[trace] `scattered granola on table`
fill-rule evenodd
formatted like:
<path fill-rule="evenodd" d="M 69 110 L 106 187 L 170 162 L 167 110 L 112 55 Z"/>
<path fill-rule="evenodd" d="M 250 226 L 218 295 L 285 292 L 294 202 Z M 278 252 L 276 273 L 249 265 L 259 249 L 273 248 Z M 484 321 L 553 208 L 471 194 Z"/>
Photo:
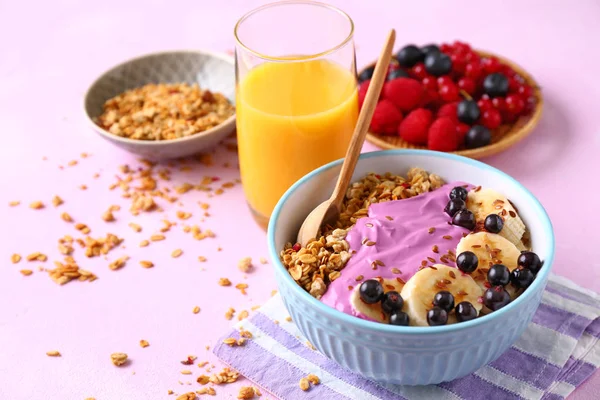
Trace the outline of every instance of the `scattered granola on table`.
<path fill-rule="evenodd" d="M 314 297 L 320 299 L 327 289 L 327 285 L 338 277 L 350 258 L 349 245 L 345 239 L 348 232 L 357 220 L 368 215 L 368 208 L 372 204 L 395 200 L 410 198 L 441 187 L 445 182 L 436 174 L 430 174 L 419 168 L 411 168 L 408 172 L 406 178 L 388 173 L 382 175 L 371 173 L 361 180 L 351 184 L 347 191 L 342 207 L 339 219 L 334 226 L 326 226 L 320 236 L 303 247 L 299 244 L 287 243 L 280 254 L 281 260 L 294 280 Z"/>
<path fill-rule="evenodd" d="M 105 102 L 103 112 L 94 122 L 114 135 L 137 140 L 167 140 L 187 137 L 202 132 L 219 125 L 234 114 L 235 108 L 224 95 L 219 93 L 201 89 L 197 84 L 191 85 L 184 83 L 176 84 L 150 84 L 137 88 L 129 90 Z"/>

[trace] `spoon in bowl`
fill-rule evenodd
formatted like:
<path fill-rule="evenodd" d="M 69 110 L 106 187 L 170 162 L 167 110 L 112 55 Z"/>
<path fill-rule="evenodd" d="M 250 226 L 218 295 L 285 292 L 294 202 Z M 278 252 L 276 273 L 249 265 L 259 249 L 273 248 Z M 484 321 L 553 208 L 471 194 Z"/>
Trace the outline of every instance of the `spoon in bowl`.
<path fill-rule="evenodd" d="M 376 106 L 384 83 L 385 82 L 395 40 L 395 30 L 392 29 L 388 35 L 387 40 L 378 60 L 361 109 L 356 126 L 347 151 L 336 185 L 330 198 L 319 205 L 305 219 L 298 233 L 297 242 L 304 246 L 312 239 L 316 238 L 322 226 L 335 221 L 339 218 L 342 204 L 349 184 L 353 174 Z"/>

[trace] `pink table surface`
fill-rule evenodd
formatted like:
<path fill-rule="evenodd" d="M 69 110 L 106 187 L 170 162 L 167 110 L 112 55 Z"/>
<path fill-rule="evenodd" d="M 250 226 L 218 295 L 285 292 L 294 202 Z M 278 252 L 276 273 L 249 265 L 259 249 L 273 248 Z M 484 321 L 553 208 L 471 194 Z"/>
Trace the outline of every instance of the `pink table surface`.
<path fill-rule="evenodd" d="M 87 129 L 82 118 L 82 96 L 92 80 L 107 68 L 136 54 L 174 48 L 203 48 L 224 51 L 233 47 L 232 27 L 239 16 L 263 1 L 52 1 L 0 1 L 0 122 L 4 140 L 0 150 L 1 183 L 0 200 L 0 399 L 83 399 L 90 396 L 100 400 L 168 398 L 167 389 L 179 393 L 198 388 L 199 367 L 191 366 L 194 376 L 182 375 L 180 361 L 189 353 L 215 364 L 215 371 L 223 367 L 204 346 L 212 345 L 231 323 L 224 318 L 225 309 L 247 310 L 266 301 L 275 287 L 270 265 L 257 264 L 256 270 L 246 276 L 236 268 L 238 259 L 250 255 L 255 261 L 267 255 L 265 235 L 254 223 L 246 207 L 240 184 L 213 199 L 196 190 L 181 197 L 181 204 L 165 205 L 165 210 L 134 217 L 127 210 L 130 202 L 108 188 L 122 164 L 136 165 L 136 158 L 104 142 Z M 424 43 L 463 39 L 480 48 L 493 50 L 519 62 L 540 81 L 546 100 L 543 119 L 534 134 L 513 150 L 484 160 L 519 179 L 543 202 L 553 220 L 557 241 L 555 271 L 586 287 L 600 292 L 600 266 L 596 252 L 600 214 L 594 208 L 600 152 L 598 55 L 596 43 L 600 33 L 600 5 L 594 1 L 561 2 L 555 1 L 451 2 L 335 1 L 355 19 L 359 66 L 374 59 L 389 27 L 397 28 L 399 45 L 406 42 Z M 59 287 L 32 263 L 11 264 L 10 254 L 43 251 L 53 260 L 59 257 L 56 245 L 59 236 L 78 233 L 58 217 L 63 210 L 91 226 L 94 238 L 111 231 L 125 238 L 125 248 L 110 252 L 109 261 L 126 254 L 132 259 L 120 271 L 110 271 L 104 258 L 85 259 L 80 249 L 74 254 L 82 267 L 93 271 L 100 277 L 94 283 L 74 282 Z M 214 231 L 217 237 L 198 242 L 182 232 L 181 223 L 166 234 L 167 239 L 140 250 L 137 243 L 159 230 L 163 216 L 175 221 L 176 210 L 193 212 L 192 222 Z M 224 162 L 236 163 L 236 155 L 220 147 L 215 154 L 216 166 L 193 165 L 192 171 L 175 172 L 169 185 L 198 181 L 205 175 L 222 177 L 215 185 L 238 178 L 237 169 L 221 167 Z M 597 398 L 600 385 L 598 373 L 571 397 L 575 399 Z M 241 378 L 236 384 L 217 387 L 218 398 L 235 398 L 240 385 L 249 383 Z M 232 287 L 217 286 L 220 276 L 249 284 L 247 296 Z M 113 352 L 127 352 L 132 361 L 127 367 L 115 368 L 108 357 Z M 121 204 L 116 222 L 107 224 L 99 216 L 110 204 Z M 203 221 L 198 201 L 210 203 L 210 216 Z M 43 200 L 48 206 L 38 212 L 27 207 L 33 200 Z M 49 204 L 54 193 L 60 195 L 66 203 L 57 209 Z M 137 221 L 145 230 L 137 234 L 127 227 L 129 221 Z M 152 270 L 139 267 L 139 260 L 152 260 L 156 265 Z M 48 358 L 44 352 L 56 349 L 62 353 L 62 358 Z M 32 266 L 34 275 L 24 278 L 18 270 Z M 179 259 L 169 257 L 176 247 L 185 251 Z M 8 208 L 10 200 L 21 200 L 21 206 Z M 141 349 L 139 339 L 149 340 L 150 347 Z M 65 167 L 72 159 L 80 159 L 77 166 Z M 587 198 L 572 194 L 577 190 L 592 196 Z M 191 312 L 196 304 L 203 310 L 196 315 Z M 197 262 L 199 254 L 208 258 L 206 263 Z M 92 155 L 81 160 L 81 151 Z M 78 188 L 83 183 L 90 187 L 85 191 Z"/>

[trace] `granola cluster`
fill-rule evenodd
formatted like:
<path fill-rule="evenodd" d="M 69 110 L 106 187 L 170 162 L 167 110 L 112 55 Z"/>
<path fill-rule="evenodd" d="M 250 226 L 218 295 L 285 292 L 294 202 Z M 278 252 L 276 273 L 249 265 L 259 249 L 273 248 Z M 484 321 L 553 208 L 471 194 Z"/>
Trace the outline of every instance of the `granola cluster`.
<path fill-rule="evenodd" d="M 339 219 L 334 226 L 327 226 L 319 237 L 309 242 L 306 247 L 302 247 L 298 244 L 287 243 L 280 254 L 281 259 L 294 280 L 314 297 L 320 299 L 325 292 L 329 283 L 337 279 L 351 256 L 348 243 L 345 239 L 348 232 L 358 219 L 367 216 L 369 206 L 376 203 L 409 198 L 434 190 L 442 186 L 444 182 L 438 175 L 431 174 L 420 168 L 411 168 L 408 172 L 406 178 L 388 173 L 381 175 L 371 173 L 361 180 L 354 183 L 348 188 Z"/>
<path fill-rule="evenodd" d="M 114 135 L 139 140 L 170 140 L 190 136 L 217 126 L 234 114 L 235 108 L 224 95 L 206 90 L 201 90 L 197 84 L 191 85 L 180 83 L 178 84 L 149 84 L 139 88 L 129 90 L 107 101 L 104 105 L 104 112 L 97 118 L 96 123 Z"/>

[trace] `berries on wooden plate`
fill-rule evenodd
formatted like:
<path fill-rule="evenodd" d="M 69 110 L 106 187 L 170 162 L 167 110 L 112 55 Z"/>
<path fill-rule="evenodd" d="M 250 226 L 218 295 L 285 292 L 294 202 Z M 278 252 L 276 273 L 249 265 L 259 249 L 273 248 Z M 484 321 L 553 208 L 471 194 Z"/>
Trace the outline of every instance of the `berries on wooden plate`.
<path fill-rule="evenodd" d="M 420 47 L 414 44 L 409 44 L 399 49 L 388 69 L 387 77 L 379 102 L 387 101 L 377 110 L 375 121 L 372 125 L 371 132 L 383 136 L 394 136 L 393 127 L 397 126 L 397 135 L 410 144 L 447 152 L 468 149 L 477 149 L 488 146 L 494 141 L 502 141 L 505 134 L 514 129 L 521 129 L 525 135 L 534 124 L 515 123 L 521 118 L 537 111 L 534 118 L 538 118 L 538 93 L 533 89 L 534 83 L 523 71 L 509 63 L 484 53 L 476 51 L 467 43 L 456 41 L 452 43 L 428 44 Z M 358 96 L 361 108 L 373 71 L 373 65 L 360 73 Z M 502 146 L 470 153 L 473 157 L 501 150 Z M 398 143 L 396 138 L 382 139 L 392 147 L 404 145 Z M 392 112 L 391 105 L 399 112 Z"/>

